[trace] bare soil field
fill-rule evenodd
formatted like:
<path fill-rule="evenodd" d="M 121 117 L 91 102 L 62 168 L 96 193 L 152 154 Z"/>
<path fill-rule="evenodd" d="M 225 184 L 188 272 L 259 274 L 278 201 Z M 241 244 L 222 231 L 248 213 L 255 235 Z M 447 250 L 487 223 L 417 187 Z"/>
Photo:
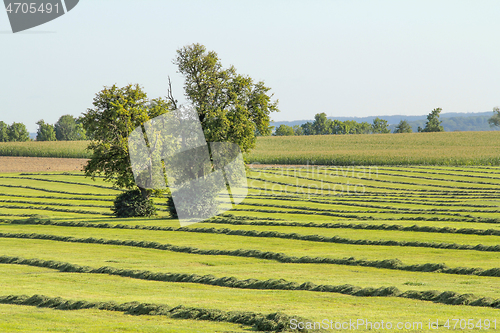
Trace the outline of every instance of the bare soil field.
<path fill-rule="evenodd" d="M 0 173 L 19 172 L 42 172 L 81 171 L 88 160 L 89 159 L 64 158 L 18 157 L 0 156 Z M 290 165 L 283 165 L 275 164 L 271 165 L 261 164 L 249 164 L 249 168 L 261 168 L 290 167 Z M 308 165 L 304 165 L 305 168 Z"/>
<path fill-rule="evenodd" d="M 81 171 L 86 163 L 88 159 L 62 158 L 51 158 L 29 157 L 14 157 L 0 156 L 0 173 L 15 172 L 37 172 Z"/>

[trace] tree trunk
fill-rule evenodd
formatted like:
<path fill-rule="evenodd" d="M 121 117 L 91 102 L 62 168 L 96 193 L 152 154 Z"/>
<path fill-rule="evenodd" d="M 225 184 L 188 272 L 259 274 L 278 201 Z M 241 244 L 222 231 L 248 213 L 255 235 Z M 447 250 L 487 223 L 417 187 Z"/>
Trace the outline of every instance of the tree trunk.
<path fill-rule="evenodd" d="M 150 191 L 144 188 L 139 187 L 140 192 L 141 190 L 142 197 L 146 200 L 148 200 L 151 194 Z"/>

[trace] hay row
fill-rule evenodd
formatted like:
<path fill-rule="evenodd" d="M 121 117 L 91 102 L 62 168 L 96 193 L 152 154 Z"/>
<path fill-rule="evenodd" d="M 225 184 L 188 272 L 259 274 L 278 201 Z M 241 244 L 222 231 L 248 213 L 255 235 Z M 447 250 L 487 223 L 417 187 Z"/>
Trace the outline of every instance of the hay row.
<path fill-rule="evenodd" d="M 182 253 L 202 255 L 220 255 L 253 258 L 271 260 L 283 263 L 300 263 L 329 264 L 370 267 L 378 268 L 420 272 L 432 272 L 450 274 L 500 277 L 500 268 L 493 268 L 489 269 L 460 267 L 454 268 L 450 268 L 444 264 L 431 263 L 412 265 L 405 265 L 398 259 L 372 260 L 359 260 L 352 257 L 348 258 L 339 259 L 323 257 L 313 257 L 305 256 L 301 257 L 291 256 L 281 253 L 266 251 L 242 249 L 234 250 L 218 250 L 220 249 L 207 250 L 191 247 L 168 244 L 161 244 L 157 242 L 126 240 L 114 240 L 90 238 L 78 238 L 63 236 L 36 234 L 24 234 L 0 233 L 0 237 L 7 238 L 48 240 L 73 243 L 95 244 L 125 246 L 152 249 Z M 124 228 L 131 227 L 126 225 Z"/>

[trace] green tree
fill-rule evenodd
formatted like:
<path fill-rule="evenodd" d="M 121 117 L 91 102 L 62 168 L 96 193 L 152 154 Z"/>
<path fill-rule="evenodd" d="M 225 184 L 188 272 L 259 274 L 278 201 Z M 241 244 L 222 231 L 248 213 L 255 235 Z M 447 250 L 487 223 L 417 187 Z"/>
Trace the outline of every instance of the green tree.
<path fill-rule="evenodd" d="M 1 121 L 0 122 L 0 142 L 5 142 L 9 141 L 8 129 L 8 125 L 5 122 Z"/>
<path fill-rule="evenodd" d="M 294 125 L 293 127 L 294 135 L 299 136 L 304 135 L 304 133 L 302 127 L 298 125 Z"/>
<path fill-rule="evenodd" d="M 442 110 L 441 108 L 437 108 L 433 110 L 432 110 L 427 117 L 427 121 L 424 128 L 421 132 L 440 132 L 444 131 L 443 125 L 442 127 L 441 125 L 441 121 L 439 120 L 439 116 Z"/>
<path fill-rule="evenodd" d="M 336 119 L 332 121 L 331 130 L 332 134 L 346 134 L 345 131 L 345 123 L 341 121 Z"/>
<path fill-rule="evenodd" d="M 396 127 L 394 131 L 394 133 L 412 133 L 412 129 L 409 123 L 405 120 L 401 120 L 397 126 L 396 124 Z"/>
<path fill-rule="evenodd" d="M 350 120 L 346 120 L 342 122 L 341 127 L 343 134 L 353 134 L 353 133 L 355 130 L 357 123 L 358 122 Z"/>
<path fill-rule="evenodd" d="M 291 136 L 295 135 L 294 129 L 290 126 L 283 124 L 278 127 L 273 135 L 276 136 Z"/>
<path fill-rule="evenodd" d="M 315 115 L 315 119 L 313 123 L 313 126 L 315 134 L 320 135 L 331 134 L 332 132 L 331 127 L 332 129 L 332 122 L 329 118 L 328 120 L 326 113 L 319 113 Z"/>
<path fill-rule="evenodd" d="M 54 126 L 57 140 L 64 141 L 69 141 L 86 140 L 86 135 L 82 123 L 79 123 L 76 118 L 71 115 L 62 115 L 59 119 Z"/>
<path fill-rule="evenodd" d="M 254 82 L 252 78 L 238 74 L 233 66 L 223 68 L 218 55 L 213 51 L 207 51 L 206 47 L 200 44 L 194 44 L 177 49 L 177 57 L 172 62 L 178 66 L 178 72 L 182 74 L 185 80 L 184 84 L 185 96 L 197 111 L 207 142 L 232 142 L 238 144 L 244 153 L 255 147 L 257 133 L 261 135 L 270 135 L 271 131 L 270 120 L 270 113 L 278 110 L 276 101 L 271 101 L 272 94 L 269 94 L 270 88 L 266 87 L 263 82 Z M 170 88 L 168 92 L 168 97 L 174 108 L 178 106 Z"/>
<path fill-rule="evenodd" d="M 494 107 L 493 110 L 494 114 L 488 121 L 489 125 L 493 127 L 494 126 L 500 126 L 500 108 L 498 107 Z"/>
<path fill-rule="evenodd" d="M 372 125 L 367 122 L 363 122 L 358 124 L 356 135 L 357 134 L 370 134 L 372 131 Z"/>
<path fill-rule="evenodd" d="M 43 120 L 39 120 L 36 124 L 39 126 L 37 132 L 36 141 L 56 141 L 56 136 L 54 128 L 54 126 L 50 124 L 46 124 Z"/>
<path fill-rule="evenodd" d="M 376 134 L 390 133 L 390 131 L 388 128 L 388 124 L 387 120 L 381 119 L 377 117 L 373 121 L 372 128 L 372 132 Z"/>
<path fill-rule="evenodd" d="M 128 85 L 121 88 L 114 85 L 106 88 L 97 93 L 93 101 L 93 108 L 89 108 L 82 118 L 83 126 L 93 139 L 87 148 L 94 153 L 84 168 L 85 174 L 93 179 L 98 175 L 104 174 L 104 180 L 111 182 L 118 187 L 132 190 L 136 186 L 131 166 L 128 148 L 128 135 L 136 128 L 149 120 L 167 112 L 170 108 L 170 102 L 161 98 L 149 100 L 146 94 L 139 85 Z M 139 188 L 144 198 L 148 199 L 153 191 L 143 188 Z"/>
<path fill-rule="evenodd" d="M 307 122 L 299 126 L 302 128 L 303 135 L 312 135 L 316 134 L 312 123 L 311 122 Z"/>
<path fill-rule="evenodd" d="M 26 127 L 23 123 L 19 123 L 15 122 L 9 126 L 7 131 L 8 135 L 9 141 L 20 142 L 30 141 L 29 133 L 26 128 Z"/>

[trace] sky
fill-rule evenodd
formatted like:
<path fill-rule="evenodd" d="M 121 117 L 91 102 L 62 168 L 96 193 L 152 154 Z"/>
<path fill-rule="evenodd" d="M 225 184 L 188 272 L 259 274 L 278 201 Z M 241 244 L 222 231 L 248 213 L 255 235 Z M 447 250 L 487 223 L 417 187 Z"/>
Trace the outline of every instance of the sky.
<path fill-rule="evenodd" d="M 91 107 L 94 95 L 105 86 L 139 83 L 151 98 L 166 96 L 169 76 L 172 80 L 174 96 L 183 102 L 183 79 L 172 62 L 178 48 L 194 43 L 201 43 L 218 54 L 224 67 L 234 65 L 238 72 L 264 82 L 279 101 L 280 112 L 271 115 L 274 121 L 312 119 L 316 113 L 325 112 L 328 116 L 423 115 L 438 107 L 444 112 L 485 112 L 500 104 L 500 1 L 420 0 L 395 1 L 351 0 L 347 1 L 253 0 L 223 1 L 81 0 L 74 9 L 55 20 L 23 32 L 12 34 L 6 11 L 0 8 L 0 119 L 7 123 L 24 122 L 30 132 L 36 132 L 38 119 L 54 124 L 64 113 L 78 116 Z"/>

